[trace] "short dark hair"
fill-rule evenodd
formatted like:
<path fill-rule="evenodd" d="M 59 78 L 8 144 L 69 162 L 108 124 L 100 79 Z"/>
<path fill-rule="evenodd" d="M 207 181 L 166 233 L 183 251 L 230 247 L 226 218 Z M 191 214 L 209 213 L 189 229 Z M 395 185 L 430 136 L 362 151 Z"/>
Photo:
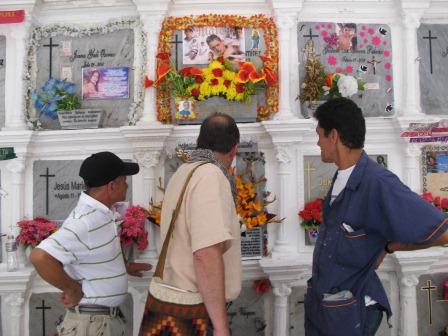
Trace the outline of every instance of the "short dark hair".
<path fill-rule="evenodd" d="M 322 105 L 315 111 L 314 116 L 318 122 L 318 126 L 324 129 L 325 136 L 328 136 L 332 129 L 336 129 L 338 132 L 342 143 L 349 148 L 354 149 L 364 148 L 365 135 L 366 131 L 365 120 L 363 116 L 362 111 L 352 100 L 345 98 L 334 98 L 336 99 L 331 99 Z"/>
<path fill-rule="evenodd" d="M 215 113 L 208 117 L 202 122 L 199 135 L 197 141 L 197 149 L 207 149 L 225 154 L 229 153 L 234 146 L 240 142 L 240 132 L 234 119 L 228 115 L 223 113 Z"/>
<path fill-rule="evenodd" d="M 211 41 L 212 42 L 214 40 L 222 41 L 220 37 L 214 34 L 210 34 L 212 35 L 209 35 L 206 39 L 207 44 L 209 45 Z"/>

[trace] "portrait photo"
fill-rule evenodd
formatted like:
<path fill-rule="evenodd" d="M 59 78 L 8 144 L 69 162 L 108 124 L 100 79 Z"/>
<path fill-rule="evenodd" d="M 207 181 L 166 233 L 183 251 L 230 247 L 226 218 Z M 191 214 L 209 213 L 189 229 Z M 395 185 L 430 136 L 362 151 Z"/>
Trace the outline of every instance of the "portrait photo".
<path fill-rule="evenodd" d="M 82 99 L 129 99 L 129 67 L 99 67 L 97 68 L 82 68 Z"/>

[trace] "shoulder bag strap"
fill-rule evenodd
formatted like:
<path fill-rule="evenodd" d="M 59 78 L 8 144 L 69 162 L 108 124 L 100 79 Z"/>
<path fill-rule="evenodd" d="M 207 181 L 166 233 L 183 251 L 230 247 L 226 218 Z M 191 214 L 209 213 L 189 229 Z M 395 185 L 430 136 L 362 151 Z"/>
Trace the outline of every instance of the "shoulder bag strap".
<path fill-rule="evenodd" d="M 169 228 L 163 243 L 154 275 L 155 276 L 163 279 L 163 273 L 167 254 L 168 246 L 171 236 L 174 230 L 174 225 L 179 213 L 187 186 L 194 172 L 201 166 L 210 162 L 202 162 L 192 169 L 187 177 L 184 185 L 182 189 L 176 206 L 173 211 L 171 219 Z"/>

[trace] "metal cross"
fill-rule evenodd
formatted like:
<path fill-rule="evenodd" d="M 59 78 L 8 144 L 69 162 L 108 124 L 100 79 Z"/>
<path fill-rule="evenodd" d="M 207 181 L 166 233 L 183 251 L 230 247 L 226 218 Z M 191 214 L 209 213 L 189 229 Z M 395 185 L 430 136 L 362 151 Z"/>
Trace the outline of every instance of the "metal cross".
<path fill-rule="evenodd" d="M 51 177 L 55 177 L 54 173 L 53 175 L 50 175 L 49 173 L 49 169 L 47 166 L 46 170 L 46 174 L 42 175 L 38 175 L 41 177 L 45 177 L 46 179 L 46 215 L 48 215 L 49 211 L 49 178 Z"/>
<path fill-rule="evenodd" d="M 311 172 L 316 170 L 316 169 L 312 167 L 310 162 L 308 160 L 307 165 L 308 166 L 304 169 L 307 174 L 308 190 L 308 200 L 312 199 L 311 198 Z"/>
<path fill-rule="evenodd" d="M 426 287 L 421 287 L 421 290 L 423 290 L 427 291 L 427 296 L 429 312 L 428 318 L 429 320 L 429 325 L 432 325 L 432 294 L 431 292 L 437 289 L 437 286 L 432 285 L 432 281 L 431 280 L 427 280 L 426 283 L 427 284 Z"/>
<path fill-rule="evenodd" d="M 170 43 L 175 45 L 175 65 L 177 71 L 178 69 L 178 44 L 182 44 L 183 42 L 183 41 L 178 39 L 178 35 L 176 33 L 174 41 L 170 41 Z"/>
<path fill-rule="evenodd" d="M 309 31 L 309 35 L 303 35 L 303 37 L 308 37 L 311 41 L 313 38 L 314 37 L 319 37 L 319 35 L 313 35 L 312 30 L 312 28 L 310 28 Z"/>
<path fill-rule="evenodd" d="M 50 41 L 49 44 L 46 44 L 42 46 L 45 47 L 49 47 L 49 78 L 53 77 L 52 76 L 52 51 L 53 47 L 57 47 L 60 45 L 58 44 L 53 44 L 52 42 L 52 38 L 50 38 L 49 41 Z"/>
<path fill-rule="evenodd" d="M 380 61 L 378 61 L 376 60 L 374 55 L 373 54 L 372 59 L 371 61 L 367 61 L 367 63 L 372 64 L 373 72 L 374 75 L 376 75 L 376 65 L 382 62 Z"/>
<path fill-rule="evenodd" d="M 45 306 L 45 300 L 42 300 L 42 305 L 37 307 L 35 307 L 35 309 L 42 310 L 42 335 L 44 336 L 46 335 L 45 324 L 45 310 L 52 309 L 51 307 Z"/>
<path fill-rule="evenodd" d="M 430 72 L 432 75 L 433 71 L 432 53 L 432 41 L 433 39 L 437 39 L 437 37 L 431 36 L 431 30 L 428 30 L 428 36 L 422 38 L 424 39 L 428 39 L 429 41 L 429 46 L 430 64 Z"/>

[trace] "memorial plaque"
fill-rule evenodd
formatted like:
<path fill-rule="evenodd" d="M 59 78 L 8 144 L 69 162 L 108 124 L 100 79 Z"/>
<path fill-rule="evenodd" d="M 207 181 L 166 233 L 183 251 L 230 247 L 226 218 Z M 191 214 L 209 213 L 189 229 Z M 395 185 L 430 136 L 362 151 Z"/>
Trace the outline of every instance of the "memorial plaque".
<path fill-rule="evenodd" d="M 52 336 L 57 335 L 57 326 L 63 319 L 65 317 L 66 311 L 60 300 L 60 293 L 36 293 L 31 295 L 29 302 L 29 335 L 33 335 Z M 120 307 L 126 321 L 125 326 L 125 335 L 132 335 L 133 322 L 132 305 L 132 297 L 128 294 L 124 302 Z"/>
<path fill-rule="evenodd" d="M 5 83 L 6 63 L 6 37 L 4 36 L 0 36 L 0 129 L 4 127 L 5 127 Z"/>
<path fill-rule="evenodd" d="M 448 278 L 446 271 L 445 273 L 427 274 L 420 276 L 418 285 L 416 285 L 418 322 L 418 336 L 427 336 L 438 335 L 448 324 L 447 318 L 448 314 L 448 300 L 443 300 L 444 287 L 444 283 Z"/>
<path fill-rule="evenodd" d="M 337 166 L 331 163 L 323 163 L 320 156 L 304 156 L 304 171 L 305 203 L 306 203 L 317 198 L 325 198 L 331 185 L 334 174 L 337 170 Z M 370 158 L 380 164 L 387 168 L 387 155 L 383 154 L 379 155 L 369 155 Z"/>
<path fill-rule="evenodd" d="M 360 91 L 350 98 L 360 106 L 365 116 L 369 117 L 390 116 L 394 114 L 394 104 L 392 58 L 391 30 L 389 26 L 381 24 L 366 24 L 322 22 L 300 22 L 298 26 L 298 44 L 300 68 L 300 83 L 303 83 L 306 73 L 306 57 L 305 46 L 311 40 L 317 57 L 325 68 L 325 73 L 340 73 L 360 78 L 365 84 L 365 91 Z"/>
<path fill-rule="evenodd" d="M 128 111 L 133 102 L 134 76 L 133 68 L 134 62 L 134 31 L 130 29 L 124 29 L 104 34 L 93 34 L 89 36 L 73 37 L 59 35 L 43 39 L 37 51 L 37 60 L 38 68 L 37 73 L 36 88 L 40 89 L 50 76 L 57 79 L 64 79 L 71 76 L 71 82 L 76 83 L 76 93 L 82 98 L 82 91 L 88 87 L 90 78 L 83 77 L 83 68 L 89 68 L 92 74 L 96 68 L 101 69 L 102 73 L 106 73 L 108 68 L 124 67 L 129 70 L 129 98 L 109 99 L 108 90 L 115 90 L 111 86 L 110 73 L 108 81 L 100 76 L 97 82 L 101 93 L 97 99 L 83 99 L 81 108 L 104 110 L 105 115 L 101 127 L 118 127 L 128 124 Z M 44 128 L 56 129 L 60 127 L 57 119 L 53 120 L 43 115 L 40 119 Z M 94 97 L 93 93 L 88 97 Z"/>
<path fill-rule="evenodd" d="M 74 109 L 76 110 L 64 111 L 58 111 L 58 118 L 62 129 L 79 129 L 94 128 L 98 128 L 101 122 L 103 115 L 103 111 L 98 109 Z"/>
<path fill-rule="evenodd" d="M 226 51 L 224 53 L 226 59 L 230 62 L 236 64 L 240 61 L 251 61 L 257 66 L 261 66 L 261 61 L 258 56 L 265 54 L 266 50 L 263 29 L 224 27 L 213 27 L 193 27 L 185 29 L 185 31 L 174 31 L 172 43 L 172 48 L 171 55 L 174 55 L 174 63 L 177 69 L 190 66 L 194 66 L 199 68 L 206 67 L 210 61 L 217 57 L 219 54 L 215 45 L 219 39 L 225 46 Z M 184 124 L 199 124 L 209 115 L 215 112 L 221 112 L 229 114 L 238 122 L 255 122 L 257 118 L 257 108 L 265 104 L 265 96 L 263 90 L 256 95 L 251 96 L 251 100 L 243 103 L 233 101 L 229 101 L 221 97 L 211 97 L 203 101 L 196 102 L 195 107 L 195 111 L 198 115 L 198 119 L 194 121 L 188 120 L 182 120 L 177 123 Z M 176 105 L 172 100 L 171 107 L 173 115 L 176 113 Z M 228 52 L 232 48 L 232 53 Z"/>
<path fill-rule="evenodd" d="M 258 178 L 264 175 L 264 167 L 265 163 L 263 154 L 258 151 L 257 144 L 252 142 L 244 142 L 239 144 L 238 149 L 238 153 L 236 163 L 236 173 L 238 174 L 243 172 L 250 168 L 255 177 Z M 264 250 L 264 234 L 266 227 L 249 230 L 242 234 L 241 241 L 242 259 L 258 259 L 262 258 Z M 181 163 L 180 159 L 175 157 L 166 159 L 165 161 L 164 185 L 167 186 L 169 180 Z M 179 146 L 185 151 L 188 152 L 196 148 L 196 144 L 183 144 Z M 257 187 L 256 193 L 261 196 L 265 190 L 266 182 L 261 182 Z"/>
<path fill-rule="evenodd" d="M 267 293 L 263 295 L 256 294 L 254 290 L 251 287 L 252 281 L 249 282 L 243 282 L 242 290 L 238 298 L 232 302 L 227 311 L 228 320 L 232 335 L 267 335 L 265 331 L 268 322 L 265 320 L 269 315 L 265 311 L 268 304 L 266 303 L 272 300 L 272 293 Z"/>
<path fill-rule="evenodd" d="M 71 211 L 76 205 L 81 192 L 86 188 L 82 179 L 78 174 L 83 160 L 70 161 L 72 160 L 49 160 L 47 161 L 35 161 L 33 167 L 33 211 L 34 217 L 40 216 L 52 220 L 57 220 L 64 221 Z M 132 188 L 131 177 L 127 178 L 128 187 L 126 200 L 131 202 Z"/>
<path fill-rule="evenodd" d="M 417 38 L 419 57 L 419 64 L 421 103 L 422 112 L 429 114 L 448 115 L 448 97 L 446 94 L 446 88 L 448 84 L 448 24 L 421 24 L 417 31 Z"/>

